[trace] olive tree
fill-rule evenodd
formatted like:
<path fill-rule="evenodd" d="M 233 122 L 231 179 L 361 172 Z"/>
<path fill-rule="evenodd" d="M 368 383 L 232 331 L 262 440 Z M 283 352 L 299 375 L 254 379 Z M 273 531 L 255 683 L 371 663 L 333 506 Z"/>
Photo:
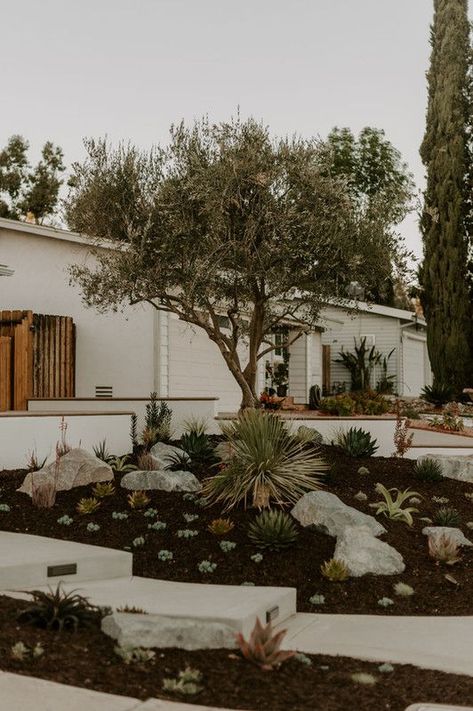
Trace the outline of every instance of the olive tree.
<path fill-rule="evenodd" d="M 275 348 L 274 332 L 284 332 L 282 347 L 288 347 L 316 324 L 322 302 L 337 295 L 339 281 L 348 277 L 364 281 L 370 254 L 379 252 L 380 232 L 373 218 L 360 220 L 344 178 L 330 175 L 330 147 L 320 141 L 297 138 L 272 139 L 266 127 L 252 119 L 243 122 L 239 118 L 214 126 L 204 119 L 187 128 L 184 124 L 171 127 L 169 145 L 145 152 L 125 143 L 113 148 L 104 140 L 86 140 L 87 159 L 74 167 L 66 210 L 69 227 L 113 244 L 111 249 L 97 249 L 97 267 L 73 266 L 71 278 L 81 286 L 86 303 L 102 311 L 145 302 L 205 331 L 209 338 L 215 343 L 242 392 L 242 408 L 257 406 L 257 363 Z"/>

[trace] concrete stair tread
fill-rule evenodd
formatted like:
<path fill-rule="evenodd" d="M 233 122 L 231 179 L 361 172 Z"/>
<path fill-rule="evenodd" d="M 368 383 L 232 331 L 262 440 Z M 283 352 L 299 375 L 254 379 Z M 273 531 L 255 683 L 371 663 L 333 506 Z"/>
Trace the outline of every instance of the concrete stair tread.
<path fill-rule="evenodd" d="M 99 578 L 121 578 L 132 575 L 132 554 L 125 551 L 32 535 L 0 531 L 0 589 L 9 590 L 54 585 L 63 580 L 76 584 L 82 582 Z"/>

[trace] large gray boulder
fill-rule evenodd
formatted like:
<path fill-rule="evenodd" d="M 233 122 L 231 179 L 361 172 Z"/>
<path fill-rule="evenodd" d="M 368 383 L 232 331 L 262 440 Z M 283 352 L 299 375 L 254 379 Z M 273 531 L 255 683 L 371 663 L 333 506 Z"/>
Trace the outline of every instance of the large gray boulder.
<path fill-rule="evenodd" d="M 473 483 L 473 455 L 452 455 L 432 454 L 428 453 L 417 458 L 417 464 L 427 460 L 432 460 L 438 463 L 441 468 L 442 477 Z"/>
<path fill-rule="evenodd" d="M 305 494 L 294 506 L 291 513 L 302 526 L 313 526 L 320 532 L 336 537 L 342 535 L 347 526 L 365 526 L 373 536 L 379 536 L 385 532 L 385 528 L 373 517 L 345 504 L 334 494 L 323 491 L 313 491 Z"/>
<path fill-rule="evenodd" d="M 102 619 L 102 631 L 117 641 L 121 647 L 164 648 L 177 648 L 187 650 L 232 648 L 236 646 L 235 630 L 226 624 L 189 618 L 177 618 L 151 614 L 140 614 L 115 612 Z"/>
<path fill-rule="evenodd" d="M 70 450 L 57 461 L 52 462 L 37 472 L 28 473 L 18 491 L 32 496 L 32 486 L 41 483 L 55 482 L 56 491 L 65 491 L 76 487 L 85 486 L 99 482 L 113 480 L 113 471 L 110 465 L 83 449 L 76 448 Z"/>
<path fill-rule="evenodd" d="M 422 529 L 423 534 L 436 540 L 443 536 L 453 539 L 459 546 L 473 546 L 473 543 L 465 537 L 463 533 L 459 528 L 438 526 L 427 526 Z"/>
<path fill-rule="evenodd" d="M 388 544 L 374 537 L 369 528 L 361 526 L 348 526 L 338 538 L 333 557 L 344 562 L 352 577 L 360 577 L 367 574 L 380 575 L 393 575 L 402 573 L 406 568 L 401 554 Z"/>
<path fill-rule="evenodd" d="M 169 445 L 162 442 L 158 442 L 151 448 L 150 453 L 156 464 L 156 470 L 164 470 L 170 468 L 175 462 L 177 456 L 183 462 L 190 462 L 190 457 L 185 451 L 178 447 L 173 445 Z"/>
<path fill-rule="evenodd" d="M 191 472 L 185 471 L 157 470 L 136 470 L 128 473 L 123 476 L 121 483 L 121 487 L 131 490 L 159 490 L 169 492 L 198 492 L 202 487 L 201 483 Z"/>

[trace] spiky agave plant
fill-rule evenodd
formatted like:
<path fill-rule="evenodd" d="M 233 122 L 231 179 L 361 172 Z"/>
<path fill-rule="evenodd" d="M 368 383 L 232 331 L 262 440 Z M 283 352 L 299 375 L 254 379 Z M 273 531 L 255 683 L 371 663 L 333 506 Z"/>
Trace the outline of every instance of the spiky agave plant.
<path fill-rule="evenodd" d="M 251 523 L 248 528 L 248 536 L 255 545 L 260 548 L 266 548 L 270 550 L 281 550 L 294 544 L 298 536 L 298 531 L 290 515 L 280 510 L 270 510 L 261 512 Z"/>
<path fill-rule="evenodd" d="M 273 502 L 280 505 L 295 503 L 306 492 L 320 488 L 322 476 L 327 466 L 316 450 L 306 448 L 303 444 L 290 434 L 283 420 L 276 415 L 255 410 L 249 410 L 242 413 L 236 421 L 222 428 L 223 432 L 231 446 L 232 455 L 226 466 L 213 476 L 206 479 L 203 486 L 203 494 L 208 503 L 224 503 L 224 510 L 228 510 L 243 502 L 245 509 L 250 501 L 251 505 L 260 509 L 269 507 Z"/>
<path fill-rule="evenodd" d="M 407 525 L 412 526 L 413 520 L 412 513 L 418 512 L 418 509 L 412 506 L 403 508 L 404 504 L 414 497 L 420 496 L 419 493 L 408 489 L 401 491 L 396 488 L 387 489 L 384 485 L 378 483 L 375 490 L 383 496 L 383 501 L 370 504 L 370 507 L 375 508 L 377 516 L 382 514 L 392 520 L 404 521 Z"/>
<path fill-rule="evenodd" d="M 237 636 L 237 644 L 244 658 L 266 671 L 270 671 L 278 667 L 284 662 L 294 656 L 296 652 L 290 651 L 281 651 L 280 646 L 287 630 L 282 630 L 275 634 L 273 634 L 271 621 L 264 627 L 257 617 L 255 625 L 248 640 L 246 640 L 240 632 Z"/>
<path fill-rule="evenodd" d="M 336 444 L 343 449 L 345 453 L 354 458 L 368 457 L 372 457 L 378 449 L 377 440 L 373 440 L 370 433 L 360 428 L 351 427 L 346 431 L 340 431 L 336 437 Z"/>
<path fill-rule="evenodd" d="M 60 583 L 55 590 L 42 591 L 36 590 L 26 593 L 32 597 L 32 604 L 18 615 L 18 621 L 32 624 L 40 628 L 59 631 L 68 630 L 76 631 L 79 627 L 88 627 L 96 625 L 107 612 L 91 604 L 88 599 L 80 595 L 75 591 L 65 592 Z"/>

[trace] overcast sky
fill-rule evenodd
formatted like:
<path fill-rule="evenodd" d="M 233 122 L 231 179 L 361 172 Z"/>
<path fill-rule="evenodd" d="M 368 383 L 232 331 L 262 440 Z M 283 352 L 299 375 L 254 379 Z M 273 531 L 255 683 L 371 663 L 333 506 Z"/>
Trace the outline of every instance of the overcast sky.
<path fill-rule="evenodd" d="M 333 126 L 348 126 L 357 131 L 366 125 L 384 128 L 389 139 L 400 149 L 421 188 L 424 172 L 417 153 L 424 127 L 426 96 L 425 74 L 429 55 L 429 25 L 432 18 L 433 0 L 169 0 L 0 0 L 2 23 L 0 47 L 1 84 L 0 145 L 14 132 L 29 138 L 35 158 L 45 140 L 50 139 L 63 147 L 67 164 L 83 158 L 82 137 L 107 135 L 113 140 L 128 139 L 144 147 L 166 140 L 169 125 L 183 118 L 189 121 L 206 113 L 215 121 L 225 120 L 240 106 L 242 115 L 264 119 L 274 134 L 326 135 Z M 421 244 L 415 217 L 402 226 L 410 247 L 420 254 Z"/>

